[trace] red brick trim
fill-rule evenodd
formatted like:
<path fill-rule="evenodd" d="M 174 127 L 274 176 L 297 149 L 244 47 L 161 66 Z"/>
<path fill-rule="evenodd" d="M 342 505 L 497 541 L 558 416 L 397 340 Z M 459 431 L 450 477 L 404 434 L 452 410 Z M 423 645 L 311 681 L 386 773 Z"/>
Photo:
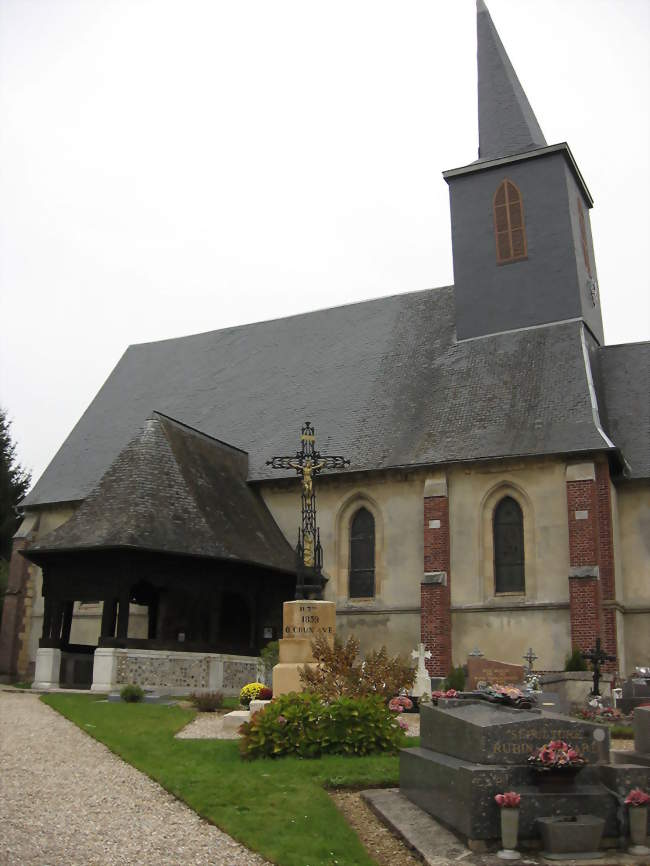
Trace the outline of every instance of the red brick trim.
<path fill-rule="evenodd" d="M 608 463 L 597 463 L 594 479 L 567 482 L 568 523 L 569 535 L 569 557 L 572 570 L 591 571 L 594 576 L 569 576 L 569 586 L 572 646 L 585 650 L 594 646 L 596 637 L 601 637 L 605 652 L 617 655 L 616 612 L 612 609 L 603 609 L 602 601 L 616 598 L 615 583 L 612 514 L 609 469 Z M 618 667 L 616 662 L 604 665 L 606 670 L 614 670 Z"/>
<path fill-rule="evenodd" d="M 612 600 L 616 598 L 613 533 L 612 508 L 609 467 L 608 463 L 598 463 L 596 467 L 596 492 L 598 511 L 598 557 L 601 587 L 601 600 Z M 617 626 L 615 610 L 610 608 L 602 610 L 601 621 L 601 636 L 604 649 L 608 654 L 617 655 Z M 617 662 L 609 662 L 604 664 L 604 670 L 617 670 Z"/>
<path fill-rule="evenodd" d="M 451 666 L 450 558 L 449 505 L 447 496 L 424 497 L 424 571 L 425 577 L 421 585 L 421 641 L 431 654 L 431 659 L 427 660 L 426 665 L 431 676 L 446 676 Z"/>

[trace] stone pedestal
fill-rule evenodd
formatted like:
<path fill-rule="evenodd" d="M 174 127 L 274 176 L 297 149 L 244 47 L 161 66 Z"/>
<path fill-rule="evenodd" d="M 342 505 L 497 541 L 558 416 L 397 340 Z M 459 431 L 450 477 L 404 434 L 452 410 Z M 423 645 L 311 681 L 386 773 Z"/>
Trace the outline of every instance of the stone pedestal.
<path fill-rule="evenodd" d="M 117 658 L 120 651 L 114 648 L 97 648 L 94 653 L 93 672 L 93 676 L 91 690 L 103 693 L 108 692 L 115 688 L 117 683 Z"/>
<path fill-rule="evenodd" d="M 35 670 L 35 678 L 31 688 L 39 689 L 58 688 L 60 684 L 61 650 L 53 648 L 39 648 L 37 652 Z"/>
<path fill-rule="evenodd" d="M 310 643 L 319 635 L 324 635 L 333 644 L 336 627 L 336 607 L 333 602 L 298 600 L 283 603 L 283 637 L 279 641 L 279 663 L 273 668 L 273 697 L 292 692 L 299 692 L 303 690 L 299 673 L 301 668 L 306 665 L 315 664 Z"/>

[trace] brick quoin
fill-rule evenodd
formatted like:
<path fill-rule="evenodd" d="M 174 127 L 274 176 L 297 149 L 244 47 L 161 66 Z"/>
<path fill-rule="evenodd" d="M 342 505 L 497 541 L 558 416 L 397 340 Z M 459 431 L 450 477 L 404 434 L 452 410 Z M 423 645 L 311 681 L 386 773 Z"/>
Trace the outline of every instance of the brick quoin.
<path fill-rule="evenodd" d="M 9 572 L 7 590 L 4 601 L 0 634 L 0 674 L 15 676 L 22 672 L 18 670 L 18 660 L 22 644 L 22 640 L 19 635 L 22 630 L 25 607 L 25 599 L 29 562 L 19 553 L 30 543 L 28 538 L 15 538 L 13 544 Z"/>
<path fill-rule="evenodd" d="M 425 663 L 430 676 L 446 676 L 451 666 L 451 625 L 450 602 L 450 547 L 448 498 L 444 496 L 424 497 L 424 573 L 445 572 L 447 576 L 446 584 L 421 583 L 421 641 L 433 656 Z M 440 528 L 429 527 L 429 522 L 439 520 Z"/>
<path fill-rule="evenodd" d="M 571 634 L 572 646 L 587 650 L 594 646 L 596 638 L 600 636 L 605 651 L 613 656 L 617 654 L 616 614 L 613 608 L 603 606 L 603 601 L 616 599 L 615 585 L 612 514 L 609 468 L 608 463 L 597 463 L 596 468 L 596 480 L 567 481 L 568 520 L 570 564 L 571 568 L 598 567 L 599 577 L 569 577 Z M 588 519 L 578 520 L 575 516 L 577 511 L 588 511 Z M 617 662 L 611 662 L 602 666 L 607 670 L 616 670 Z"/>
<path fill-rule="evenodd" d="M 596 480 L 598 555 L 601 590 L 601 602 L 616 599 L 611 492 L 609 468 L 608 463 L 598 463 L 596 467 Z M 617 655 L 617 629 L 615 608 L 607 607 L 602 608 L 601 637 L 604 649 L 608 654 Z M 617 662 L 606 662 L 603 666 L 605 670 L 611 671 L 616 670 L 618 666 Z"/>

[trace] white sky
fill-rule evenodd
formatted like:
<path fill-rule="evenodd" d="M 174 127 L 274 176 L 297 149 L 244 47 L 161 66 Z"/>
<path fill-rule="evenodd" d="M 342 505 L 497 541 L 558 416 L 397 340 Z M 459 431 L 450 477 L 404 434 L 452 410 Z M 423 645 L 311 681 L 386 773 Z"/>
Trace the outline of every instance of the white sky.
<path fill-rule="evenodd" d="M 475 6 L 473 0 L 204 0 L 0 0 L 0 404 L 9 411 L 21 461 L 37 479 L 128 345 L 453 282 L 447 187 L 440 172 L 473 161 L 477 156 Z M 591 213 L 607 343 L 646 340 L 650 335 L 648 192 L 648 58 L 650 2 L 639 0 L 487 0 L 492 16 L 549 143 L 568 140 L 597 205 Z"/>

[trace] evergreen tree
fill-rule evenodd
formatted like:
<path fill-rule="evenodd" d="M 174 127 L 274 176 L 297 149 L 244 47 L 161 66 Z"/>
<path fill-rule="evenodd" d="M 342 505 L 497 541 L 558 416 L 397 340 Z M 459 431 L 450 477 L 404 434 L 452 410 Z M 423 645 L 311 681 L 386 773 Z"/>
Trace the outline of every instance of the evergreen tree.
<path fill-rule="evenodd" d="M 20 519 L 16 512 L 16 507 L 26 493 L 31 483 L 31 473 L 23 469 L 16 461 L 16 447 L 12 440 L 10 433 L 11 423 L 8 418 L 5 410 L 0 407 L 0 562 L 4 559 L 7 563 L 11 556 L 12 538 L 18 527 Z"/>

